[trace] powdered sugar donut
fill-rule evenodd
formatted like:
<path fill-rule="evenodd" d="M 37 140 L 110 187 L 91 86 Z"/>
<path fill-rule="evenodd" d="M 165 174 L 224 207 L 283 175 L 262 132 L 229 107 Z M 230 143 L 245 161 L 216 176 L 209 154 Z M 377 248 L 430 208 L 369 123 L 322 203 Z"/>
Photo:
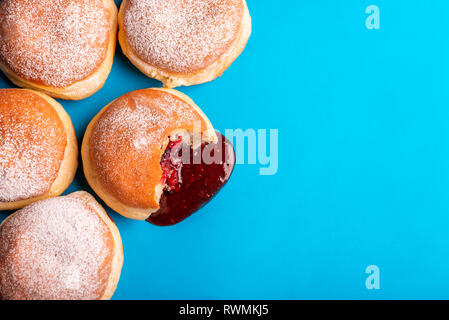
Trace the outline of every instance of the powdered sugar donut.
<path fill-rule="evenodd" d="M 160 225 L 170 225 L 182 221 L 211 199 L 229 179 L 234 165 L 234 152 L 231 143 L 225 143 L 225 149 L 221 148 L 221 134 L 215 132 L 208 118 L 194 102 L 185 95 L 172 89 L 153 88 L 130 92 L 110 103 L 93 119 L 87 128 L 82 147 L 82 156 L 86 178 L 93 189 L 112 209 L 129 218 L 148 221 Z M 200 152 L 197 161 L 191 161 L 192 156 L 207 147 L 210 155 L 214 153 L 218 156 L 213 163 L 203 163 L 204 158 Z M 185 149 L 184 157 L 178 157 L 181 146 Z M 222 161 L 222 154 L 231 161 Z M 218 149 L 210 149 L 216 145 Z"/>
<path fill-rule="evenodd" d="M 251 32 L 251 20 L 245 0 L 124 0 L 120 8 L 119 17 L 119 39 L 123 52 L 137 68 L 150 77 L 163 81 L 165 87 L 171 88 L 184 85 L 186 86 L 210 81 L 221 75 L 243 51 Z"/>
<path fill-rule="evenodd" d="M 61 105 L 45 94 L 25 89 L 0 89 L 0 210 L 10 210 L 20 208 L 40 199 L 57 196 L 63 193 L 73 179 L 77 168 L 78 147 L 74 129 L 70 118 Z"/>
<path fill-rule="evenodd" d="M 15 85 L 38 90 L 57 98 L 78 100 L 91 95 L 102 87 L 111 69 L 116 43 L 117 21 L 117 9 L 113 0 L 3 0 L 0 5 L 0 67 Z"/>
<path fill-rule="evenodd" d="M 91 300 L 111 298 L 116 288 L 120 275 L 123 262 L 123 254 L 122 243 L 118 229 L 103 209 L 92 196 L 85 192 L 77 192 L 68 196 L 48 199 L 37 202 L 18 211 L 6 219 L 0 226 L 0 298 L 19 300 L 51 300 L 86 299 Z"/>

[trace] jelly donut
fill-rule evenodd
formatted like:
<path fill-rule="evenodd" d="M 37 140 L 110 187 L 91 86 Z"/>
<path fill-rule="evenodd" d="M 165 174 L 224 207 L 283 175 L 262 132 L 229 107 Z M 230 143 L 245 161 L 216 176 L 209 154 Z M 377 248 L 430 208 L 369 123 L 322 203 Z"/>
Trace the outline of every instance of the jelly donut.
<path fill-rule="evenodd" d="M 165 87 L 171 88 L 198 84 L 214 80 L 226 70 L 242 52 L 251 34 L 251 18 L 245 0 L 124 0 L 121 5 L 119 15 L 119 41 L 123 52 L 137 68 L 150 77 L 162 81 Z"/>
<path fill-rule="evenodd" d="M 20 208 L 40 199 L 57 196 L 63 193 L 73 180 L 78 164 L 78 147 L 74 129 L 70 118 L 61 105 L 45 94 L 25 89 L 0 89 L 0 210 L 11 210 Z"/>
<path fill-rule="evenodd" d="M 220 134 L 214 131 L 211 123 L 198 106 L 188 97 L 180 92 L 170 89 L 155 88 L 133 91 L 115 100 L 100 111 L 89 124 L 82 144 L 82 156 L 85 175 L 90 185 L 101 198 L 113 209 L 126 217 L 139 220 L 146 220 L 158 225 L 173 225 L 185 219 L 205 204 L 226 184 L 233 170 L 235 157 L 232 145 Z"/>
<path fill-rule="evenodd" d="M 78 100 L 90 96 L 103 86 L 110 72 L 115 51 L 117 30 L 117 8 L 113 0 L 2 0 L 0 6 L 0 67 L 12 82 L 20 87 L 38 90 L 56 98 Z"/>
<path fill-rule="evenodd" d="M 118 284 L 123 263 L 123 253 L 121 237 L 115 224 L 103 209 L 90 194 L 80 191 L 67 196 L 41 200 L 26 207 L 9 216 L 0 226 L 0 298 L 6 300 L 105 300 L 111 298 Z"/>

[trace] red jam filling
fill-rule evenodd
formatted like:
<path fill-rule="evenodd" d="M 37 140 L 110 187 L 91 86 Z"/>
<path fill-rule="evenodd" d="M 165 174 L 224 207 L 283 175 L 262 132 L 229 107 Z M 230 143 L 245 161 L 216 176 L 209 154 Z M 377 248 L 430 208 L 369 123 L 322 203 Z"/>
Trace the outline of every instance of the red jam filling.
<path fill-rule="evenodd" d="M 235 153 L 232 145 L 224 136 L 217 132 L 218 142 L 213 144 L 203 144 L 195 150 L 189 148 L 189 154 L 183 157 L 183 150 L 186 146 L 182 143 L 181 138 L 176 141 L 171 141 L 167 147 L 161 159 L 161 167 L 163 172 L 162 181 L 166 185 L 160 200 L 160 209 L 149 217 L 147 221 L 160 226 L 167 226 L 176 224 L 182 221 L 197 211 L 212 199 L 221 189 L 227 182 L 232 174 L 235 163 Z M 204 154 L 209 155 L 211 160 L 204 161 L 205 157 Z"/>

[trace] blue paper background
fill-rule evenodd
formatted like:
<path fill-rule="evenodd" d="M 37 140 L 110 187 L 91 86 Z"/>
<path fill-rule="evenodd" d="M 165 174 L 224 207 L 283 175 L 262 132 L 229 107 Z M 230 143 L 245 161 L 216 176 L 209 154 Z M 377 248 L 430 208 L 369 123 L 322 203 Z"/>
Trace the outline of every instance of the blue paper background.
<path fill-rule="evenodd" d="M 449 2 L 444 0 L 371 0 L 326 1 L 322 0 L 247 0 L 253 20 L 253 33 L 245 51 L 221 78 L 208 84 L 179 88 L 199 104 L 217 129 L 279 129 L 279 172 L 273 176 L 260 176 L 258 165 L 238 165 L 229 183 L 213 201 L 198 213 L 177 226 L 163 229 L 144 222 L 128 220 L 109 210 L 120 229 L 124 244 L 125 260 L 115 299 L 296 299 L 449 298 Z M 80 143 L 89 120 L 107 103 L 125 93 L 136 89 L 160 86 L 158 82 L 144 76 L 129 63 L 118 48 L 111 74 L 102 90 L 88 99 L 77 102 L 60 101 L 72 118 Z M 365 8 L 372 3 L 380 7 L 381 30 L 367 30 Z M 365 268 L 372 263 L 380 267 L 380 290 L 367 290 Z M 66 193 L 81 189 L 90 190 L 80 169 L 75 181 Z M 8 87 L 12 84 L 2 75 L 0 87 Z M 1 221 L 7 213 L 0 213 Z"/>

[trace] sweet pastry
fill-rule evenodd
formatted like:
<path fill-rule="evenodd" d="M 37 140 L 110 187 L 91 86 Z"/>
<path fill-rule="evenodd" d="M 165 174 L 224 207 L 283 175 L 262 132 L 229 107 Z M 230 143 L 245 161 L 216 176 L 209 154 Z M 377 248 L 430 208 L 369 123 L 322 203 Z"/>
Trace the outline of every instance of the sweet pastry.
<path fill-rule="evenodd" d="M 61 105 L 51 98 L 41 93 L 25 89 L 0 89 L 0 210 L 7 210 L 18 209 L 38 200 L 61 195 L 73 180 L 77 167 L 78 148 L 74 129 L 70 118 Z"/>
<path fill-rule="evenodd" d="M 88 126 L 82 145 L 82 156 L 85 175 L 91 187 L 112 209 L 129 218 L 148 221 L 158 225 L 170 225 L 178 223 L 193 213 L 206 203 L 226 184 L 233 170 L 235 157 L 232 145 L 221 134 L 216 133 L 207 117 L 193 101 L 185 95 L 172 89 L 158 89 L 154 88 L 134 91 L 124 95 L 103 108 Z"/>
<path fill-rule="evenodd" d="M 113 0 L 26 0 L 2 0 L 0 6 L 0 67 L 13 83 L 21 87 L 38 90 L 56 98 L 76 100 L 90 96 L 103 86 L 110 72 L 115 51 L 117 28 L 117 8 Z"/>
<path fill-rule="evenodd" d="M 42 200 L 20 210 L 7 218 L 0 226 L 0 299 L 12 300 L 102 300 L 111 298 L 118 283 L 123 262 L 122 241 L 117 227 L 104 210 L 90 194 L 81 191 L 66 196 Z"/>
<path fill-rule="evenodd" d="M 234 61 L 244 49 L 251 33 L 251 18 L 245 0 L 124 0 L 121 5 L 119 15 L 119 41 L 123 52 L 137 68 L 150 77 L 162 81 L 165 87 L 172 88 L 179 86 L 187 86 L 212 81 L 223 73 Z"/>

